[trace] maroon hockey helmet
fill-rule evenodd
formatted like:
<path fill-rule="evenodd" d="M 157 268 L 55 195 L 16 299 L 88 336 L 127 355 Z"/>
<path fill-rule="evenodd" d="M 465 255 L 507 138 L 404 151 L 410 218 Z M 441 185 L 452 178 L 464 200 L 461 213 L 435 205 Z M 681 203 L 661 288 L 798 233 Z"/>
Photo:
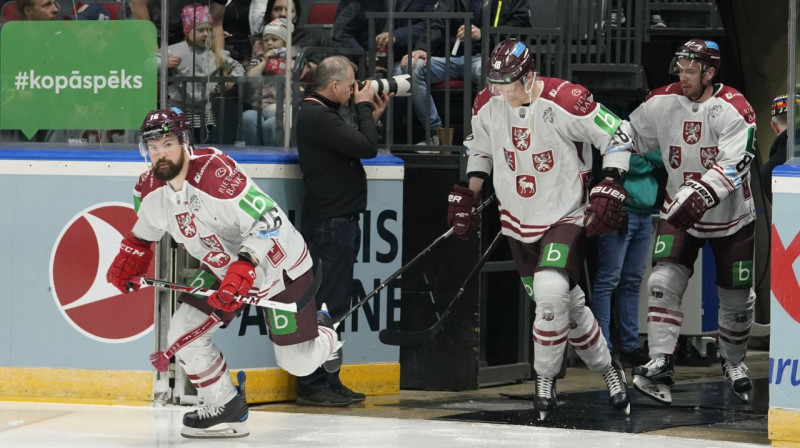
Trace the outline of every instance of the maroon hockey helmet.
<path fill-rule="evenodd" d="M 495 84 L 509 84 L 525 76 L 529 70 L 533 70 L 534 63 L 533 56 L 525 44 L 517 40 L 511 39 L 501 42 L 495 47 L 489 59 L 486 74 L 487 82 Z"/>
<path fill-rule="evenodd" d="M 147 113 L 138 134 L 138 139 L 140 152 L 145 158 L 147 155 L 147 141 L 152 139 L 159 138 L 170 134 L 174 134 L 182 145 L 188 150 L 191 142 L 190 138 L 191 132 L 191 128 L 183 112 L 175 107 L 172 108 L 153 110 Z"/>
<path fill-rule="evenodd" d="M 713 41 L 694 38 L 683 44 L 675 53 L 670 63 L 669 69 L 669 73 L 675 75 L 679 74 L 677 63 L 679 59 L 686 59 L 692 61 L 696 61 L 701 64 L 703 74 L 707 71 L 708 67 L 715 67 L 715 77 L 721 64 L 721 59 L 719 47 L 717 43 Z"/>

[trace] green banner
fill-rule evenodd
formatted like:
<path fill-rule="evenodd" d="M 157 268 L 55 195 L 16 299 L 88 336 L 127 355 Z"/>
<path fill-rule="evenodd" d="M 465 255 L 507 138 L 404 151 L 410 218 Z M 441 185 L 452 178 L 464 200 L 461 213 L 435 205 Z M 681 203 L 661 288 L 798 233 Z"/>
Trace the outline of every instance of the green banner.
<path fill-rule="evenodd" d="M 157 57 L 156 30 L 150 21 L 128 20 L 122 21 L 77 21 L 33 22 L 21 21 L 9 22 L 1 28 L 0 39 L 0 129 L 20 129 L 29 139 L 40 129 L 138 129 L 146 112 L 156 108 L 157 95 Z"/>

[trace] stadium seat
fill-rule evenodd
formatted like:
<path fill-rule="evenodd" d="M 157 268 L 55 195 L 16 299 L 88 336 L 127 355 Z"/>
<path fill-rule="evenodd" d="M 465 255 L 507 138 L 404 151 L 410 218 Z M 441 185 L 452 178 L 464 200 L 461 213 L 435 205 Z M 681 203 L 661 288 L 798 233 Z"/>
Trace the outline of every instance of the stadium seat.
<path fill-rule="evenodd" d="M 0 12 L 0 23 L 7 23 L 5 22 L 20 20 L 15 1 L 8 1 L 2 6 L 2 10 Z"/>
<path fill-rule="evenodd" d="M 320 2 L 312 5 L 309 10 L 307 24 L 312 25 L 331 25 L 334 23 L 335 17 L 339 2 L 335 1 L 333 2 Z"/>

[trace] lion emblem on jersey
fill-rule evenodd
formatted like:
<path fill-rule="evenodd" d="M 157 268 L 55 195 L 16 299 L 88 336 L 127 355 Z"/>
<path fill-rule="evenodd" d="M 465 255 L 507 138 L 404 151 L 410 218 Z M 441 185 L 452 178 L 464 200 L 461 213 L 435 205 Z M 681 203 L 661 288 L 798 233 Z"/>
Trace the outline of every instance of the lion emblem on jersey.
<path fill-rule="evenodd" d="M 203 257 L 202 261 L 207 265 L 213 268 L 221 268 L 225 266 L 230 262 L 231 258 L 227 253 L 221 252 L 209 252 Z"/>
<path fill-rule="evenodd" d="M 552 149 L 544 152 L 533 154 L 532 158 L 533 160 L 533 165 L 535 170 L 543 173 L 551 170 L 554 165 L 554 161 Z"/>
<path fill-rule="evenodd" d="M 175 216 L 179 229 L 183 236 L 187 238 L 192 238 L 197 234 L 197 230 L 193 222 L 192 216 L 188 212 L 184 212 L 176 215 Z"/>
<path fill-rule="evenodd" d="M 529 198 L 533 196 L 536 192 L 536 180 L 534 176 L 530 175 L 520 175 L 516 177 L 516 187 L 518 195 L 525 198 Z"/>
<path fill-rule="evenodd" d="M 515 171 L 516 169 L 516 154 L 512 151 L 506 150 L 504 147 L 503 149 L 506 163 L 511 171 Z"/>
<path fill-rule="evenodd" d="M 520 151 L 525 151 L 529 148 L 530 144 L 530 133 L 528 129 L 519 127 L 512 127 L 512 141 L 516 149 Z"/>
<path fill-rule="evenodd" d="M 676 169 L 681 166 L 682 159 L 681 155 L 682 151 L 680 146 L 670 146 L 669 151 L 669 164 L 671 168 Z"/>
<path fill-rule="evenodd" d="M 700 147 L 700 157 L 701 165 L 706 169 L 710 169 L 716 162 L 716 158 L 719 152 L 717 145 L 712 147 Z"/>
<path fill-rule="evenodd" d="M 698 143 L 701 137 L 702 131 L 702 122 L 694 121 L 685 121 L 683 129 L 683 137 L 684 141 L 688 144 L 694 144 Z"/>
<path fill-rule="evenodd" d="M 551 123 L 551 125 L 554 121 L 555 114 L 554 110 L 550 107 L 548 107 L 544 110 L 543 115 L 543 119 L 547 122 Z"/>
<path fill-rule="evenodd" d="M 213 234 L 206 237 L 200 237 L 201 243 L 207 248 L 211 250 L 224 251 L 224 247 L 222 245 L 219 241 L 216 235 Z"/>
<path fill-rule="evenodd" d="M 684 172 L 683 177 L 683 182 L 684 184 L 689 181 L 700 181 L 703 175 L 699 172 Z"/>

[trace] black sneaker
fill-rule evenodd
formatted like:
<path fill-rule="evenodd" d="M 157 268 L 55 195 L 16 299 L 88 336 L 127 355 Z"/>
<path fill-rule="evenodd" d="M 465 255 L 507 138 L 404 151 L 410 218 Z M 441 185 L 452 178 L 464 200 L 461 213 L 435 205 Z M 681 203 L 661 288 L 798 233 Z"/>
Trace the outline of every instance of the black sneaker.
<path fill-rule="evenodd" d="M 634 367 L 646 364 L 650 361 L 649 357 L 642 348 L 637 348 L 630 351 L 625 351 L 621 352 L 619 358 L 621 362 L 624 367 Z"/>
<path fill-rule="evenodd" d="M 343 384 L 339 386 L 332 386 L 333 390 L 339 394 L 350 399 L 354 402 L 362 402 L 366 399 L 366 395 L 362 393 L 356 392 L 352 390 Z"/>
<path fill-rule="evenodd" d="M 344 407 L 353 403 L 352 399 L 338 393 L 331 388 L 327 387 L 308 393 L 301 393 L 299 390 L 296 401 L 298 405 L 307 406 L 334 407 Z"/>

